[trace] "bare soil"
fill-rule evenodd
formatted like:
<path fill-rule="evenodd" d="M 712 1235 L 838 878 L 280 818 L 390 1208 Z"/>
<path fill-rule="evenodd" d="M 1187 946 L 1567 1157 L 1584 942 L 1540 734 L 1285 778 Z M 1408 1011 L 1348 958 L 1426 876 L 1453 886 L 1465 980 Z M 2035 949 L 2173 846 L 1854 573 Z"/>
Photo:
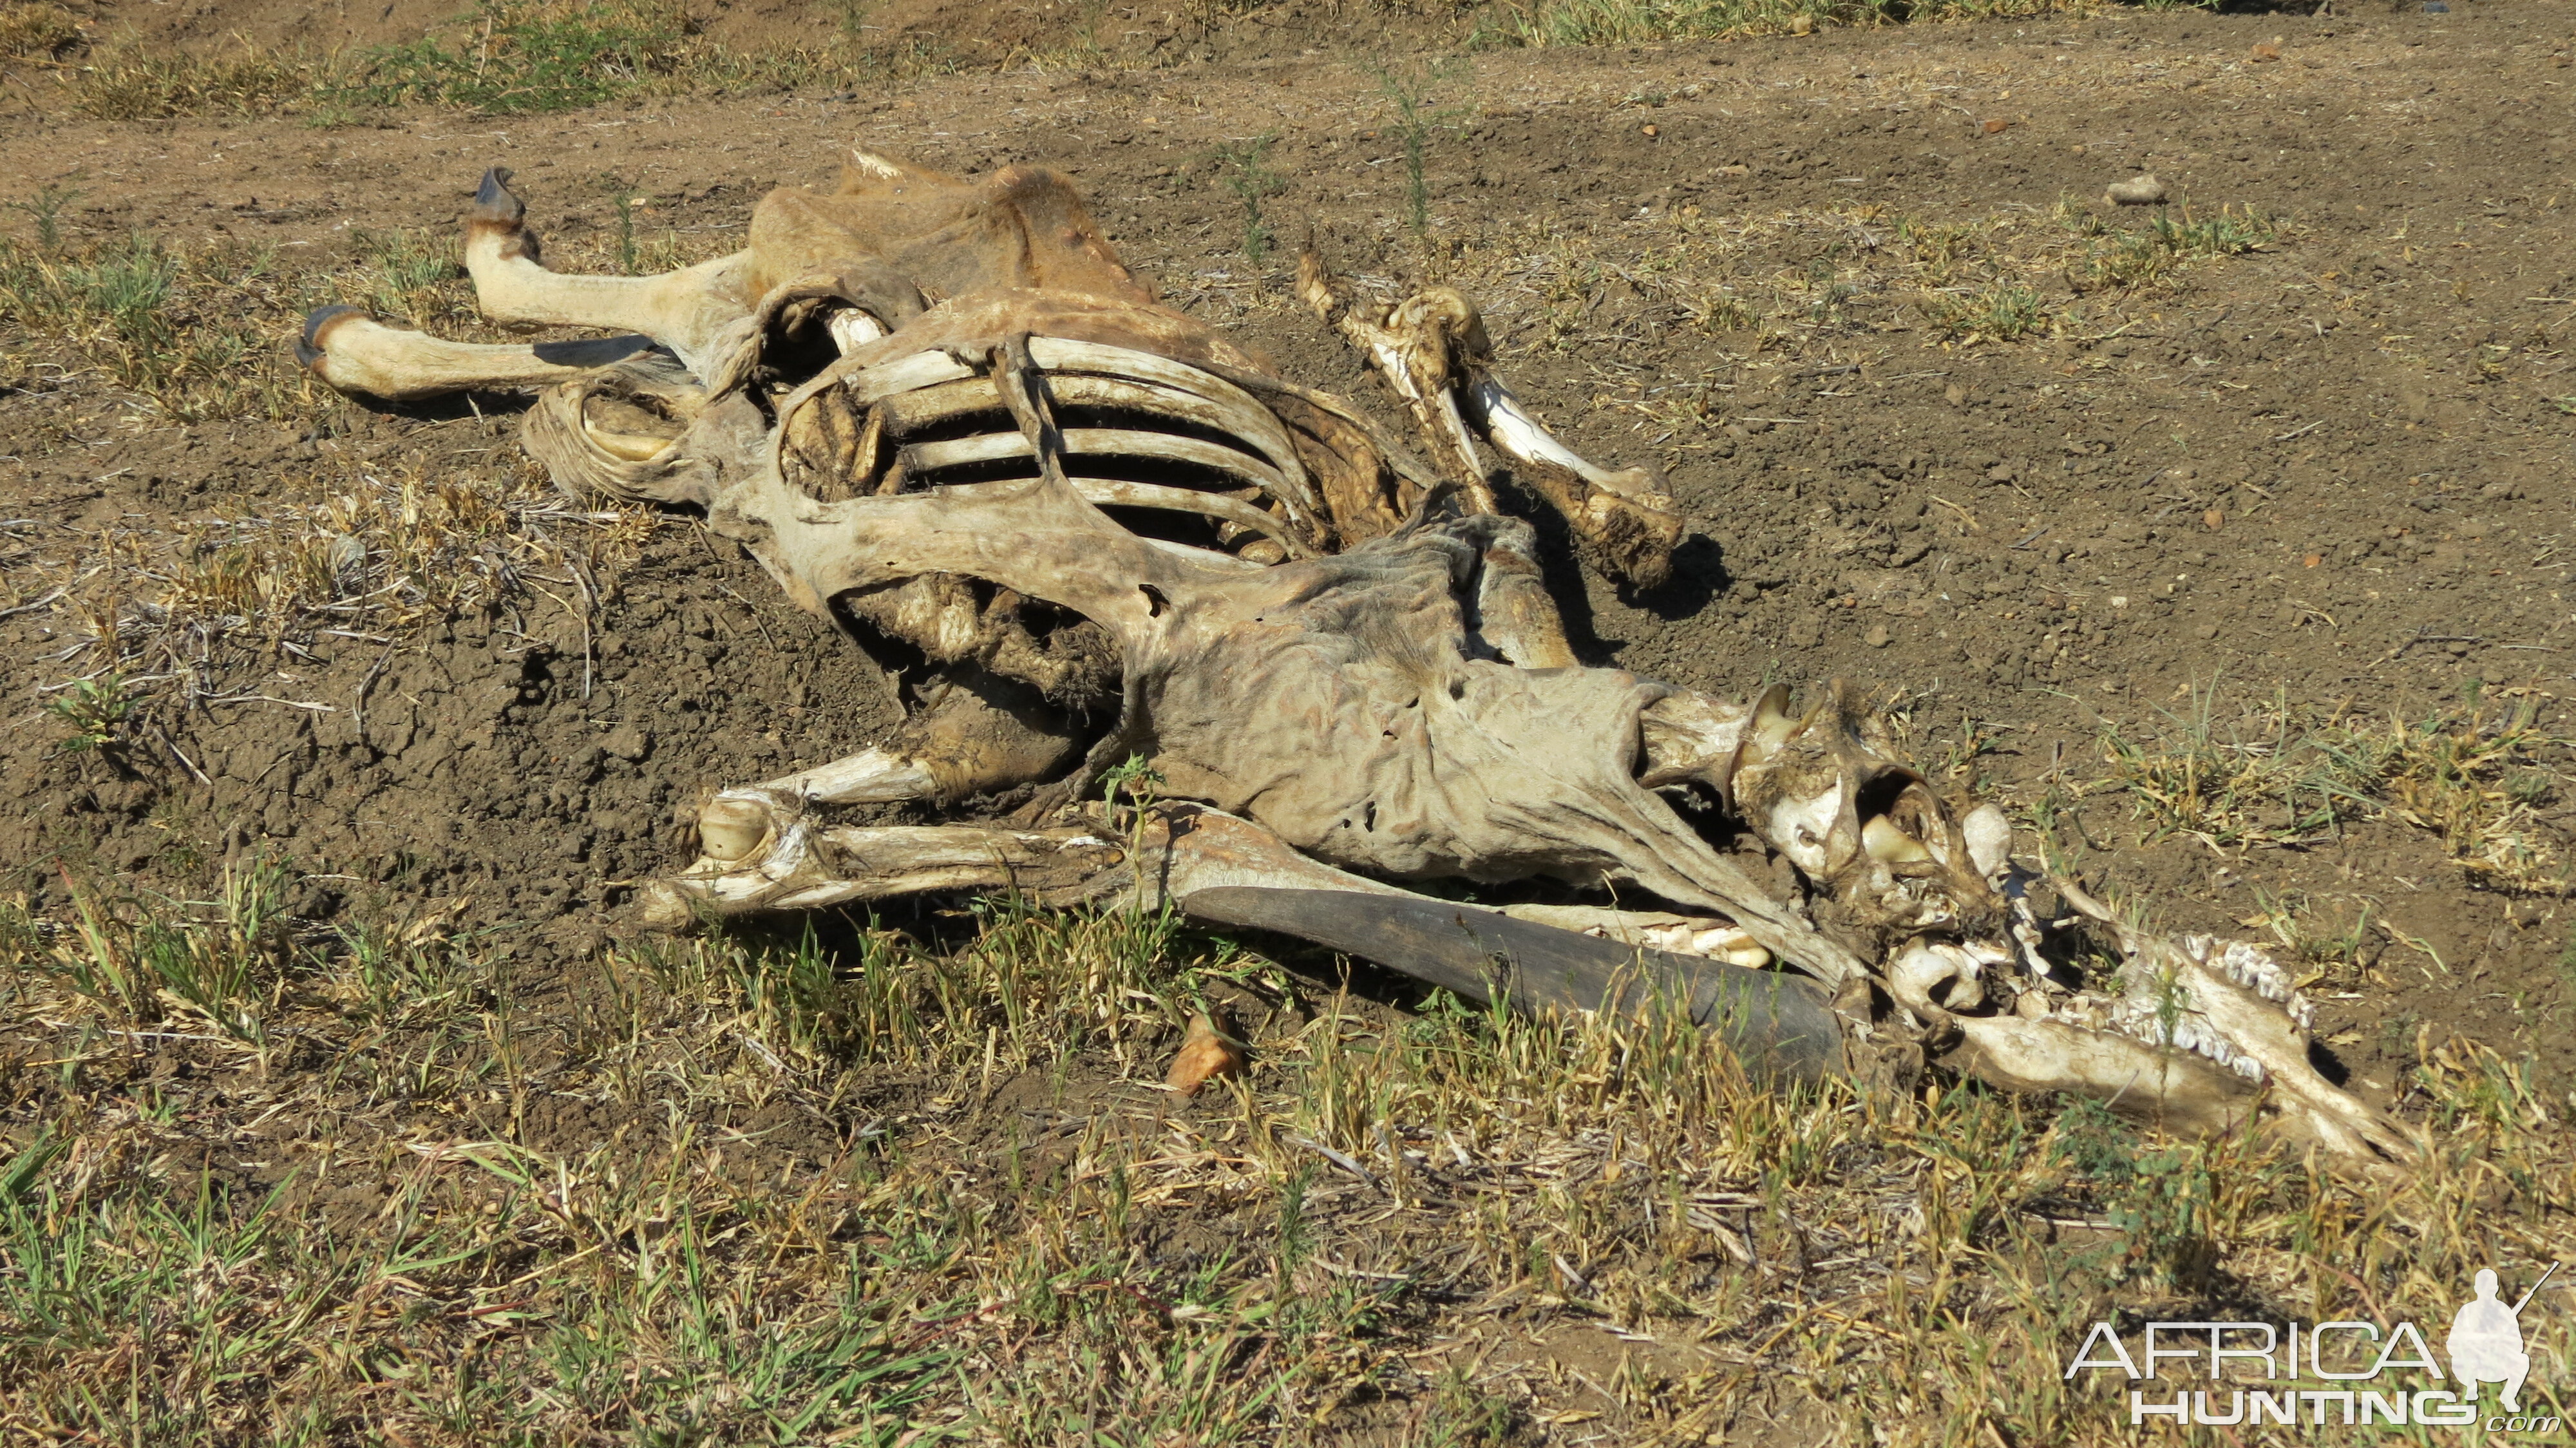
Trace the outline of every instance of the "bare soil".
<path fill-rule="evenodd" d="M 829 182 L 844 141 L 959 170 L 1041 161 L 1078 177 L 1132 264 L 1305 380 L 1383 404 L 1375 382 L 1287 293 L 1283 257 L 1247 261 L 1236 203 L 1211 180 L 1218 145 L 1272 134 L 1273 223 L 1365 277 L 1453 275 L 1481 297 L 1513 383 L 1589 455 L 1664 465 L 1694 526 L 1669 587 L 1626 595 L 1550 540 L 1578 642 L 1590 658 L 1726 694 L 1845 677 L 1899 697 L 1927 758 L 1981 729 L 1983 786 L 2027 805 L 2062 785 L 2059 839 L 2073 864 L 2184 928 L 2238 930 L 2284 899 L 2329 922 L 2372 912 L 2365 969 L 2328 985 L 2319 1028 L 2366 1094 L 2386 1097 L 2427 1029 L 2538 1056 L 2553 1097 L 2576 1081 L 2567 900 L 2479 888 L 2427 833 L 2390 819 L 2292 849 L 2225 850 L 2184 838 L 2143 846 L 2124 795 L 2074 796 L 2104 772 L 2101 730 L 2167 738 L 2210 689 L 2222 724 L 2248 709 L 2414 715 L 2513 693 L 2561 736 L 2576 644 L 2576 359 L 2569 12 L 2547 0 L 2455 0 L 2447 15 L 2368 4 L 2342 16 L 2166 14 L 1877 30 L 1659 49 L 1473 52 L 1434 83 L 1446 112 L 1428 150 L 1429 248 L 1405 234 L 1402 150 L 1351 12 L 1280 7 L 1213 28 L 1139 20 L 1164 69 L 963 71 L 873 92 L 658 102 L 502 122 L 434 112 L 321 131 L 292 118 L 103 123 L 69 113 L 44 77 L 20 76 L 0 114 L 0 195 L 74 186 L 73 234 L 250 239 L 316 271 L 355 264 L 360 230 L 450 229 L 485 165 L 513 165 L 547 240 L 600 249 L 616 226 L 599 175 L 653 196 L 642 224 L 710 252 L 768 186 Z M 539 598 L 383 642 L 325 639 L 236 689 L 259 697 L 171 716 L 118 761 L 64 752 L 38 692 L 80 672 L 70 619 L 41 608 L 1 618 L 0 857 L 38 914 L 61 911 L 66 869 L 197 889 L 223 860 L 287 854 L 310 876 L 297 910 L 315 921 L 451 902 L 515 940 L 521 978 L 565 977 L 621 924 L 630 882 L 686 858 L 675 832 L 704 791 L 848 753 L 897 717 L 889 683 L 821 623 L 789 610 L 757 569 L 675 518 L 605 582 L 596 626 Z M 2142 223 L 2091 199 L 2146 170 L 2202 215 L 2250 206 L 2287 223 L 2276 241 L 2068 311 L 2057 326 L 2004 343 L 1953 337 L 1895 299 L 1856 295 L 1822 323 L 1693 324 L 1653 268 L 1679 219 L 1743 226 L 1747 278 L 1796 279 L 1856 262 L 1817 239 L 1915 222 L 2043 221 L 2069 196 L 2118 228 Z M 324 424 L 172 423 L 79 376 L 0 405 L 0 502 L 12 565 L 74 552 L 84 533 L 313 499 L 369 469 L 502 470 L 513 441 L 507 399 L 433 411 L 337 409 Z M 416 32 L 444 5 L 97 4 L 84 13 L 158 43 L 368 44 Z M 1024 6 L 952 5 L 891 18 L 1007 50 L 1067 43 L 1072 24 Z M 774 4 L 717 14 L 748 43 L 834 21 Z M 2576 839 L 2576 799 L 2561 779 L 2538 813 L 2562 852 Z M 604 1129 L 578 1113 L 523 1124 L 571 1149 Z"/>

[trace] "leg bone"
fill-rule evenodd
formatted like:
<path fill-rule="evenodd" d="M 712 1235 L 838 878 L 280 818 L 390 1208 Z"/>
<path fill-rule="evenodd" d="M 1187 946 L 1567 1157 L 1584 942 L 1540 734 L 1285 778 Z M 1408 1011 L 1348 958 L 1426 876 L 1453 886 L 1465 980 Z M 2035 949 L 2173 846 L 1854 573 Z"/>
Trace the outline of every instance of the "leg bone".
<path fill-rule="evenodd" d="M 617 329 L 645 334 L 680 356 L 692 372 L 705 378 L 730 325 L 748 312 L 751 299 L 741 295 L 749 270 L 749 253 L 736 253 L 661 276 L 637 278 L 566 275 L 548 270 L 540 263 L 537 237 L 524 226 L 525 204 L 509 189 L 510 171 L 497 168 L 486 172 L 467 218 L 465 263 L 484 313 L 495 320 Z"/>
<path fill-rule="evenodd" d="M 339 391 L 401 401 L 465 391 L 531 389 L 582 378 L 602 367 L 651 352 L 652 340 L 640 335 L 539 344 L 478 344 L 447 341 L 417 331 L 387 327 L 352 306 L 319 308 L 309 316 L 295 350 L 300 364 Z"/>
<path fill-rule="evenodd" d="M 805 825 L 810 806 L 953 799 L 1034 782 L 1058 771 L 1077 746 L 1065 720 L 1027 687 L 969 667 L 942 677 L 927 690 L 924 704 L 887 745 L 762 784 L 721 790 L 701 812 L 698 827 L 703 867 L 727 871 L 769 851 Z"/>

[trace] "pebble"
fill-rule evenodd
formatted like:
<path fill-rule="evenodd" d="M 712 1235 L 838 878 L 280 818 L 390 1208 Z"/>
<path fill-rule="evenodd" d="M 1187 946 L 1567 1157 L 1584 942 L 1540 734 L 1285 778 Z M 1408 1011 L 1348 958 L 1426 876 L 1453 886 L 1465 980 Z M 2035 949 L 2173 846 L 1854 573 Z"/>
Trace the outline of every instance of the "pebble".
<path fill-rule="evenodd" d="M 1888 628 L 1883 625 L 1875 625 L 1866 632 L 1863 641 L 1866 646 L 1873 648 L 1884 648 L 1891 642 L 1892 636 Z"/>

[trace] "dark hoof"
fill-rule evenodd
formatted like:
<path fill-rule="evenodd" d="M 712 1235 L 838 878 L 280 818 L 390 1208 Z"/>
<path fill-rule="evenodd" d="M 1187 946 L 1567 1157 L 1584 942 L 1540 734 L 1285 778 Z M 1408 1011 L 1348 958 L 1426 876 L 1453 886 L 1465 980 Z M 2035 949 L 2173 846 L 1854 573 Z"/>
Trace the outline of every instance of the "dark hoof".
<path fill-rule="evenodd" d="M 366 315 L 362 308 L 346 305 L 332 305 L 319 308 L 308 314 L 301 334 L 295 345 L 295 353 L 300 366 L 308 370 L 315 369 L 325 356 L 324 334 L 334 322 L 345 316 Z"/>
<path fill-rule="evenodd" d="M 516 227 L 522 223 L 525 211 L 524 203 L 508 187 L 513 174 L 508 168 L 495 167 L 486 171 L 479 185 L 470 220 Z"/>

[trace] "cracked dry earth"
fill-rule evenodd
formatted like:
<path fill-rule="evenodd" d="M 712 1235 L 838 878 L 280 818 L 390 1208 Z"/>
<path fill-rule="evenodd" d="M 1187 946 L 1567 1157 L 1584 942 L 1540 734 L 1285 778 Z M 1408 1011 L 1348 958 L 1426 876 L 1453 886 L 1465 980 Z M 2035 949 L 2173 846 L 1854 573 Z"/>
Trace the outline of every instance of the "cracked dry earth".
<path fill-rule="evenodd" d="M 76 187 L 70 233 L 268 246 L 291 274 L 352 268 L 373 232 L 449 234 L 486 164 L 515 166 L 552 258 L 616 254 L 605 175 L 648 197 L 637 227 L 692 259 L 728 248 L 765 187 L 828 182 L 845 139 L 956 171 L 1034 160 L 1069 171 L 1135 269 L 1302 379 L 1397 413 L 1289 289 L 1291 256 L 1249 262 L 1215 149 L 1270 134 L 1271 221 L 1363 277 L 1449 279 L 1479 298 L 1514 386 L 1589 457 L 1663 465 L 1692 527 L 1668 587 L 1627 596 L 1554 546 L 1549 566 L 1588 657 L 1731 696 L 1840 676 L 1900 694 L 1917 752 L 2021 806 L 2048 805 L 2068 862 L 2182 928 L 2233 930 L 2287 902 L 2331 926 L 2369 913 L 2361 969 L 2323 989 L 2317 1032 L 2378 1100 L 2429 1029 L 2537 1055 L 2553 1098 L 2576 1081 L 2566 900 L 2479 888 L 2427 831 L 2380 818 L 2275 849 L 2140 838 L 2129 795 L 2083 789 L 2106 774 L 2102 736 L 2170 741 L 2193 715 L 2419 716 L 2511 699 L 2563 737 L 2576 654 L 2576 355 L 2571 17 L 2545 0 L 2457 0 L 2450 15 L 2147 15 L 1852 32 L 1719 45 L 1473 54 L 1432 75 L 1428 247 L 1405 234 L 1405 167 L 1381 86 L 1357 60 L 1267 37 L 1235 59 L 1157 71 L 1017 71 L 924 78 L 873 95 L 647 102 L 535 119 L 396 112 L 373 128 L 311 129 L 296 119 L 92 122 L 22 85 L 0 115 L 0 192 Z M 225 859 L 292 857 L 301 916 L 450 907 L 483 922 L 536 979 L 618 930 L 634 879 L 686 861 L 676 830 L 704 791 L 848 754 L 896 718 L 883 676 L 687 520 L 538 521 L 578 562 L 532 557 L 506 605 L 301 639 L 299 652 L 227 664 L 209 702 L 157 708 L 123 763 L 67 753 L 38 693 L 84 672 L 79 616 L 34 601 L 113 532 L 148 551 L 186 521 L 240 523 L 404 479 L 527 486 L 508 398 L 428 412 L 316 403 L 309 419 L 170 421 L 82 372 L 46 374 L 0 406 L 0 561 L 10 570 L 0 857 L 38 915 L 63 912 L 66 868 L 191 890 Z M 2256 250 L 2195 260 L 2136 290 L 2069 290 L 2088 232 L 2146 223 L 2095 198 L 2148 170 L 2200 219 L 2253 207 L 2281 224 Z M 1942 302 L 2007 274 L 1923 269 L 1945 227 L 2014 262 L 2053 313 L 2035 332 L 2000 342 L 1940 321 Z M 2528 828 L 2566 859 L 2576 819 L 2564 752 L 2530 801 Z"/>

